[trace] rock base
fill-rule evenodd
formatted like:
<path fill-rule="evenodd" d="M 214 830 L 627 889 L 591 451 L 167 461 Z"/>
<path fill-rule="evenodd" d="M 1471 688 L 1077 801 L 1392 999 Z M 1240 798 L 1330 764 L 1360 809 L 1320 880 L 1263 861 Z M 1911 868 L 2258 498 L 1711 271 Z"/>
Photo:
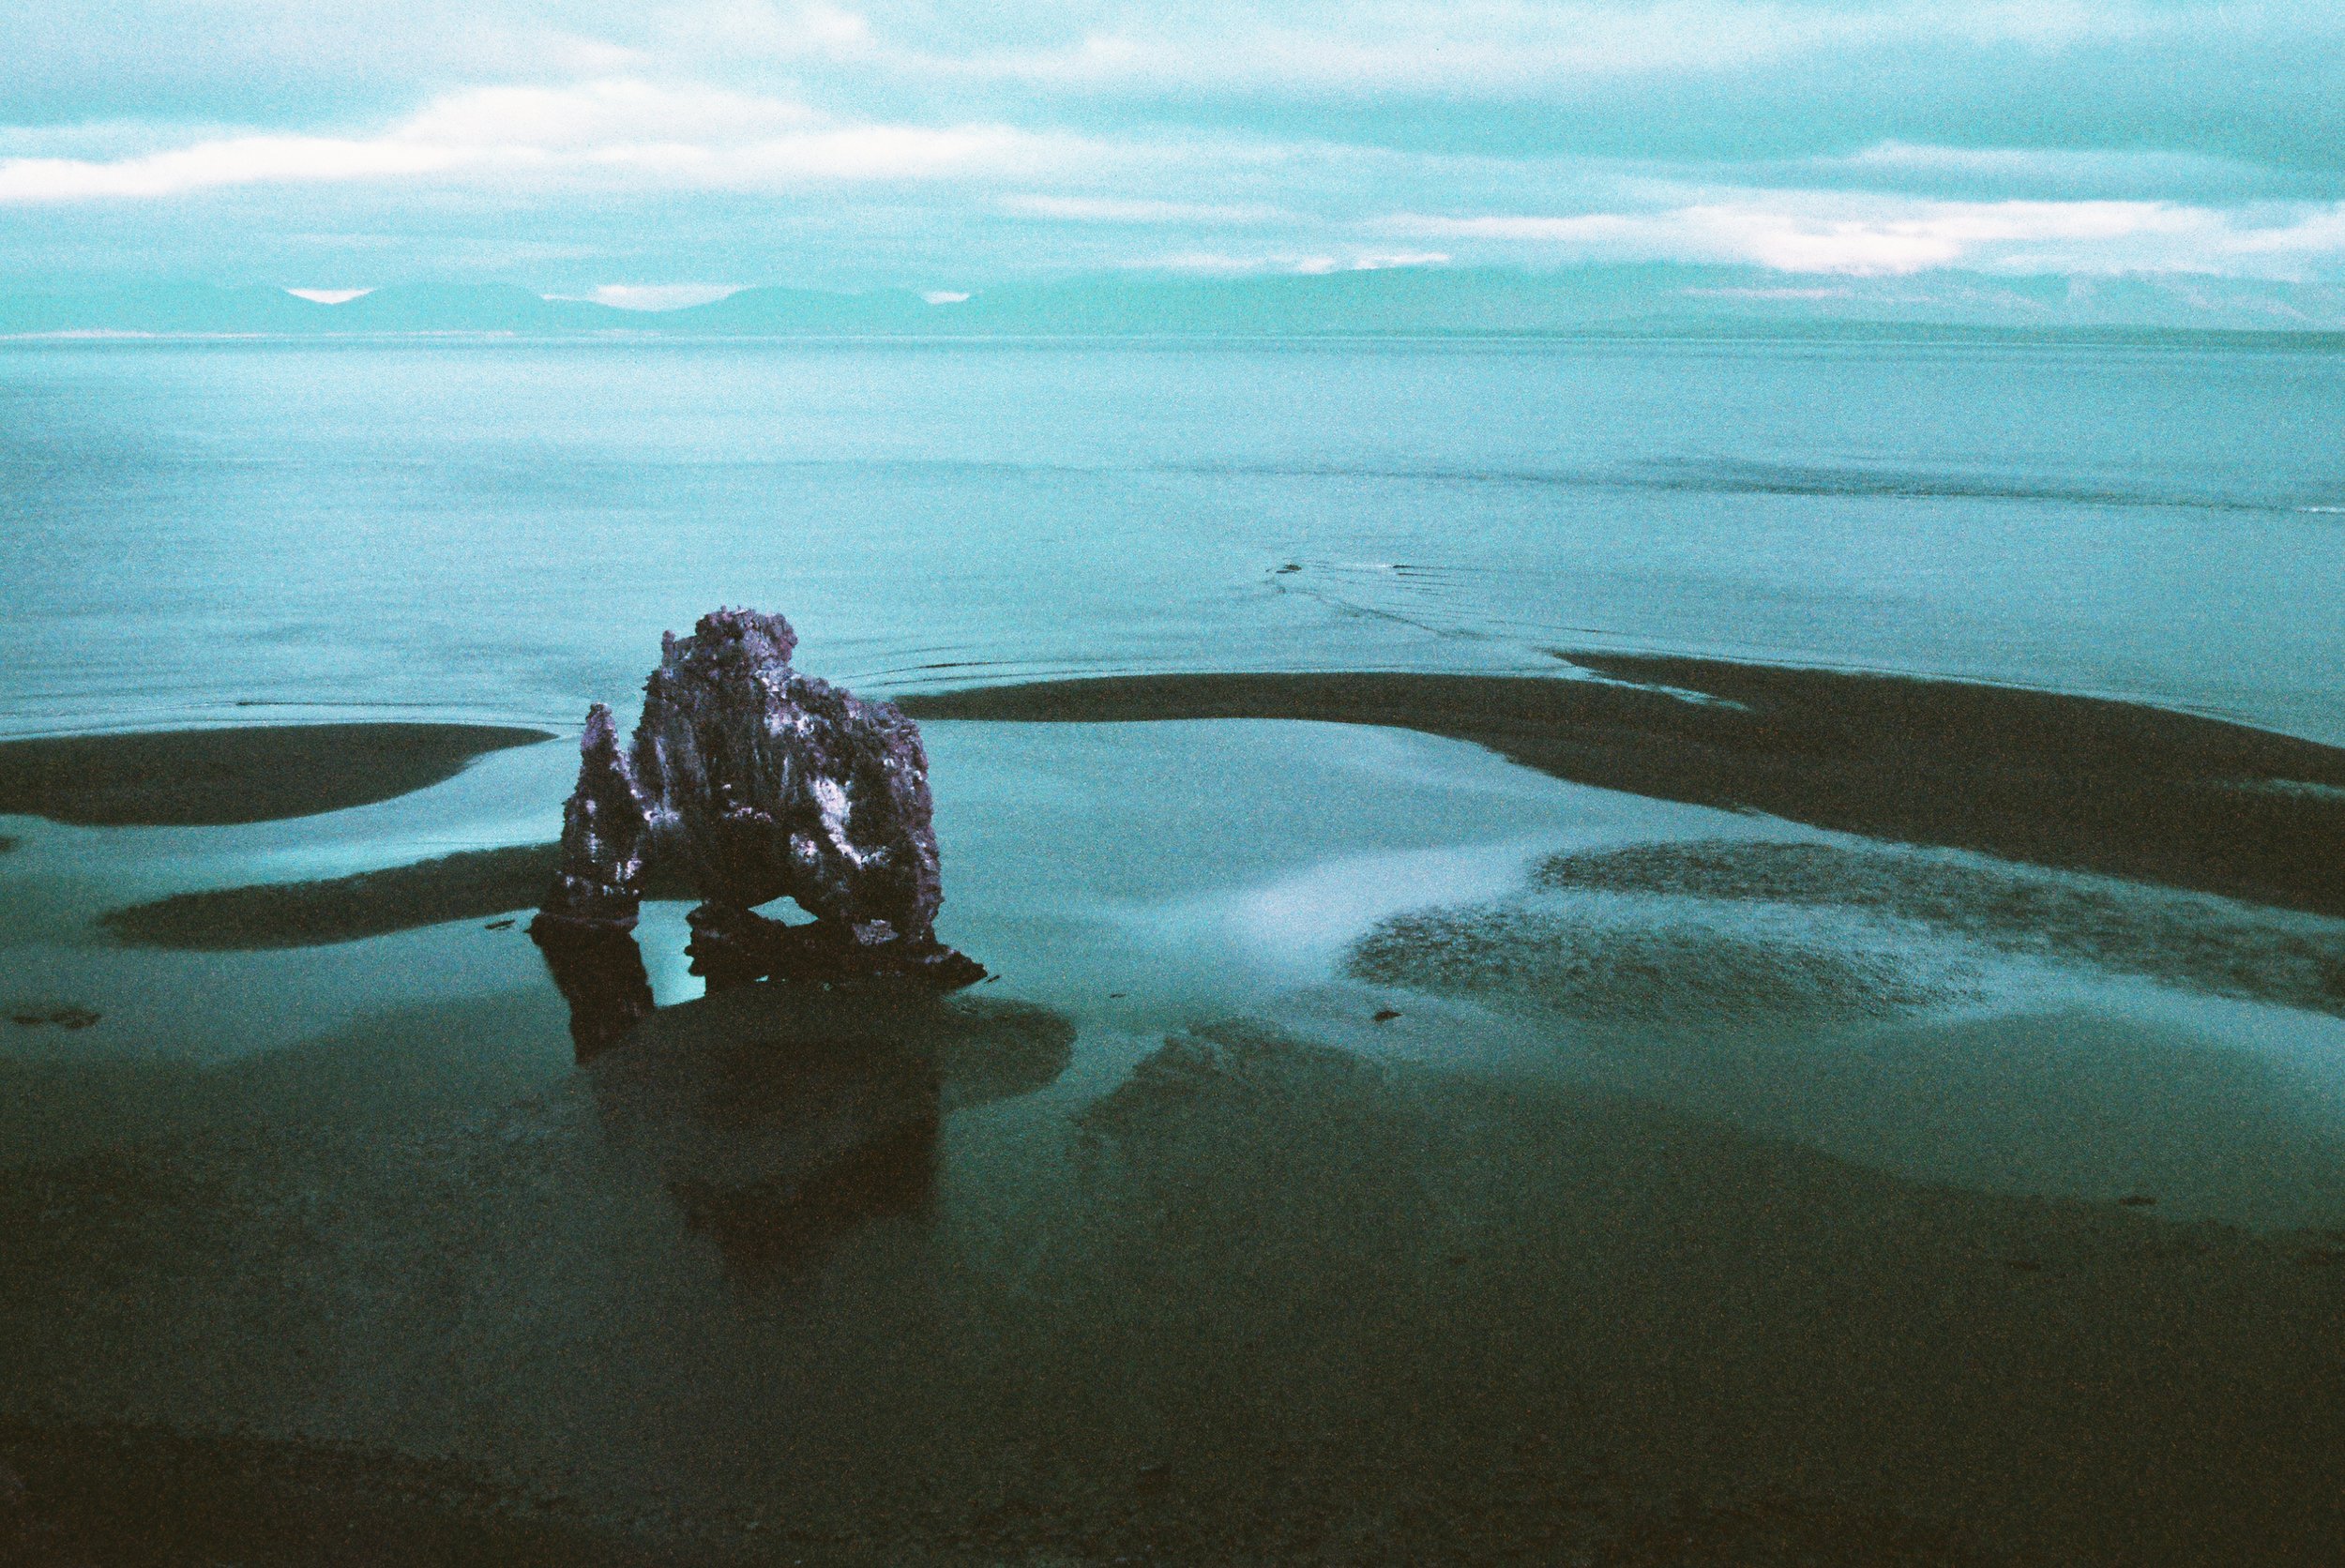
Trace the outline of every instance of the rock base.
<path fill-rule="evenodd" d="M 859 942 L 831 921 L 794 926 L 730 906 L 707 902 L 687 915 L 692 935 L 687 948 L 692 973 L 703 976 L 712 990 L 765 980 L 826 985 L 884 981 L 903 983 L 940 994 L 963 988 L 989 977 L 984 965 L 932 939 L 898 938 L 874 943 Z"/>

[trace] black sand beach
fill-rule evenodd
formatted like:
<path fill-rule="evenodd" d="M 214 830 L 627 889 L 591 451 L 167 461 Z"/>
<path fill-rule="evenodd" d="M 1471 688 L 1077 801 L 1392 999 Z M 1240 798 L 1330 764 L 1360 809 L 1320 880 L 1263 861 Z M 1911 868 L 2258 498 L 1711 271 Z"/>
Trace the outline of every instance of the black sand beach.
<path fill-rule="evenodd" d="M 849 1013 L 810 1056 L 759 991 L 667 1008 L 590 1071 L 572 1072 L 560 1000 L 544 988 L 398 1012 L 242 1063 L 0 1057 L 0 1339 L 12 1349 L 0 1454 L 25 1496 L 0 1516 L 0 1550 L 40 1568 L 99 1562 L 1057 1563 L 2119 1564 L 2328 1563 L 2345 1530 L 2345 1229 L 2251 1231 L 2169 1218 L 2148 1192 L 2065 1200 L 1929 1184 L 1620 1093 L 1515 1073 L 1373 1060 L 1240 1018 L 1155 1035 L 1131 1074 L 1036 1110 L 1068 1068 L 1073 1027 L 1046 1010 L 988 1001 L 938 1028 Z M 1060 683 L 914 699 L 921 717 L 1082 720 L 1244 716 L 1387 724 L 1471 740 L 1567 779 L 2188 889 L 2118 905 L 2068 873 L 1775 844 L 1553 856 L 1538 888 L 1857 908 L 2228 996 L 2337 1012 L 2334 933 L 2299 912 L 2337 913 L 2345 753 L 2183 714 L 1991 688 L 1670 661 L 1605 660 L 1604 672 L 1714 693 L 1721 702 L 1587 680 L 1392 675 L 1189 676 Z M 523 845 L 316 882 L 189 893 L 106 916 L 123 942 L 219 952 L 337 942 L 529 907 L 551 851 Z M 382 797 L 489 748 L 452 732 L 306 744 L 401 762 L 301 781 L 284 731 L 189 742 L 201 755 L 284 770 L 265 798 L 284 815 Z M 230 784 L 174 793 L 174 737 L 129 744 L 108 821 L 221 821 Z M 1909 976 L 1857 967 L 1793 971 L 1757 948 L 1711 990 L 1760 981 L 1899 1012 L 1937 998 Z M 1570 981 L 1580 1016 L 1702 1004 L 1657 990 L 1641 947 Z M 1388 926 L 1359 951 L 1372 979 L 1442 991 L 1428 939 Z M 746 1188 L 791 1212 L 779 1238 L 748 1236 L 714 1192 Z"/>
<path fill-rule="evenodd" d="M 234 1072 L 67 1162 L 9 1170 L 0 1190 L 0 1316 L 19 1368 L 0 1452 L 85 1541 L 149 1539 L 167 1528 L 135 1502 L 218 1475 L 209 1552 L 236 1560 L 362 1562 L 366 1543 L 316 1543 L 273 1512 L 314 1457 L 206 1432 L 347 1433 L 378 1382 L 477 1367 L 487 1380 L 357 1425 L 411 1455 L 466 1449 L 485 1421 L 505 1461 L 496 1490 L 561 1496 L 566 1516 L 653 1560 L 731 1562 L 2171 1563 L 2326 1561 L 2345 1515 L 2329 1475 L 2345 1440 L 2345 1239 L 2172 1225 L 2149 1208 L 2002 1198 L 1918 1184 L 1612 1095 L 1362 1060 L 1247 1024 L 1174 1037 L 1106 1099 L 1025 1141 L 1014 1183 L 942 1232 L 915 1210 L 836 1216 L 825 1271 L 738 1275 L 731 1304 L 688 1291 L 658 1258 L 696 1223 L 661 1159 L 612 1165 L 594 1081 L 549 1078 L 532 1093 L 461 1063 L 520 1020 L 508 1003 L 478 1018 L 390 1019 L 275 1065 Z M 58 1470 L 92 1432 L 34 1412 L 124 1399 L 170 1429 L 120 1442 L 98 1470 Z M 403 1460 L 351 1483 L 426 1532 L 472 1516 L 473 1494 L 412 1499 Z M 393 1090 L 392 1116 L 352 1089 L 372 1078 Z"/>

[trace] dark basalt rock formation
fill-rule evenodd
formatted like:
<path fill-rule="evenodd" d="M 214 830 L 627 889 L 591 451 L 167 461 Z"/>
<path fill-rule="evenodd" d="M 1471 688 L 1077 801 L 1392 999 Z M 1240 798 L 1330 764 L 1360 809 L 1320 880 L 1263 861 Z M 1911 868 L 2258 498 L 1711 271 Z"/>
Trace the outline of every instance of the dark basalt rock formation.
<path fill-rule="evenodd" d="M 578 781 L 565 807 L 557 870 L 537 924 L 565 923 L 579 927 L 630 930 L 637 920 L 643 890 L 643 850 L 647 829 L 643 807 L 618 742 L 609 708 L 598 702 L 590 708 L 581 746 L 582 761 Z"/>
<path fill-rule="evenodd" d="M 691 914 L 693 971 L 719 986 L 769 977 L 830 981 L 897 977 L 949 990 L 984 977 L 982 967 L 936 941 L 932 926 L 943 898 L 926 758 L 916 726 L 890 703 L 867 701 L 790 667 L 796 636 L 784 617 L 731 609 L 702 617 L 690 638 L 663 637 L 662 662 L 647 680 L 643 716 L 624 754 L 606 707 L 590 710 L 577 786 L 566 807 L 559 867 L 531 932 L 548 951 L 634 926 L 648 860 L 684 875 L 705 901 Z M 754 907 L 786 896 L 815 917 L 811 925 L 788 926 L 753 913 Z"/>

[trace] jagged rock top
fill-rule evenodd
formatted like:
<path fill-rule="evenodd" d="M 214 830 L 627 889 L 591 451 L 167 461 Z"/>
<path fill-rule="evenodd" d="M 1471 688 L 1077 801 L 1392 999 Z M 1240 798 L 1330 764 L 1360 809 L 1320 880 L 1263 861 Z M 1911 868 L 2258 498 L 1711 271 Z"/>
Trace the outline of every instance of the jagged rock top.
<path fill-rule="evenodd" d="M 789 666 L 797 638 L 784 617 L 732 609 L 703 617 L 689 639 L 664 638 L 662 663 L 651 675 L 630 757 L 653 835 L 678 842 L 710 900 L 745 909 L 787 895 L 819 920 L 840 920 L 866 944 L 930 935 L 942 898 L 925 754 L 916 727 L 890 703 L 866 701 Z"/>
<path fill-rule="evenodd" d="M 754 930 L 733 914 L 786 896 L 811 913 L 825 943 L 891 953 L 936 951 L 932 926 L 943 898 L 925 753 L 916 726 L 889 702 L 865 701 L 790 666 L 798 638 L 784 617 L 729 608 L 702 617 L 690 637 L 663 636 L 661 662 L 646 681 L 643 716 L 623 757 L 606 708 L 590 712 L 579 783 L 566 809 L 561 867 L 545 907 L 555 920 L 623 926 L 633 921 L 646 855 L 688 872 L 714 917 L 700 923 L 710 935 Z"/>

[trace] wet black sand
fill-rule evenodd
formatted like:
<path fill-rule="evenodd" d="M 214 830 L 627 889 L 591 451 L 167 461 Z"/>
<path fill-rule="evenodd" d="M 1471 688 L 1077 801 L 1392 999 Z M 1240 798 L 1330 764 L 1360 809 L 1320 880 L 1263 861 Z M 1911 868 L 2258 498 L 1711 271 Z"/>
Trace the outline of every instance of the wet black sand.
<path fill-rule="evenodd" d="M 1220 717 L 1315 719 L 1406 727 L 1480 743 L 1520 762 L 1576 782 L 1713 807 L 1755 808 L 1805 823 L 1890 839 L 1970 849 L 2048 866 L 2084 869 L 2334 915 L 2345 915 L 2345 750 L 2205 717 L 2138 704 L 1964 683 L 1657 656 L 1571 653 L 1568 660 L 1609 680 L 1393 673 L 1268 673 L 1109 677 L 991 687 L 905 698 L 900 704 L 916 718 L 1094 722 Z M 1689 701 L 1661 686 L 1717 698 Z"/>
<path fill-rule="evenodd" d="M 193 950 L 240 950 L 306 946 L 350 941 L 461 919 L 485 917 L 533 910 L 544 895 L 555 867 L 557 845 L 540 844 L 457 853 L 375 871 L 302 882 L 257 884 L 184 894 L 106 912 L 99 924 L 127 945 Z M 645 886 L 650 897 L 691 897 L 687 882 L 655 866 L 647 868 Z"/>
<path fill-rule="evenodd" d="M 1044 1555 L 984 1546 L 982 1530 L 937 1550 L 863 1545 L 826 1549 L 797 1535 L 761 1548 L 756 1531 L 598 1517 L 575 1500 L 488 1485 L 456 1467 L 343 1445 L 187 1433 L 129 1424 L 0 1421 L 0 1486 L 17 1475 L 24 1496 L 14 1507 L 0 1500 L 0 1552 L 14 1568 L 176 1568 L 228 1563 L 249 1568 L 738 1568 L 830 1561 L 952 1563 L 1194 1560 L 1161 1529 L 1137 1508 L 1126 1528 L 1138 1551 L 1113 1559 L 1064 1547 Z M 1737 1507 L 1682 1505 L 1638 1509 L 1609 1494 L 1599 1478 L 1578 1478 L 1569 1494 L 1576 1538 L 1566 1558 L 1488 1557 L 1479 1561 L 1566 1561 L 1596 1568 L 1862 1568 L 1889 1563 L 1971 1568 L 1996 1560 L 1895 1515 L 1872 1515 L 1777 1491 Z M 1219 1560 L 1233 1564 L 1362 1560 L 1352 1551 L 1271 1558 L 1257 1549 Z"/>
<path fill-rule="evenodd" d="M 583 1560 L 914 1563 L 2077 1563 L 2327 1562 L 2345 1522 L 2345 1237 L 2312 1232 L 2257 1237 L 2122 1205 L 1997 1197 L 1912 1183 L 1620 1097 L 1523 1079 L 1384 1065 L 1240 1022 L 1177 1036 L 1103 1100 L 1032 1121 L 980 1188 L 939 1171 L 940 1201 L 869 1208 L 820 1184 L 793 1190 L 823 1212 L 824 1249 L 743 1270 L 674 1189 L 673 1157 L 710 1158 L 602 1076 L 483 1060 L 532 1018 L 562 1048 L 546 999 L 393 1017 L 281 1060 L 203 1072 L 176 1105 L 125 1106 L 116 1085 L 48 1083 L 89 1101 L 80 1153 L 0 1173 L 0 1319 L 14 1362 L 0 1453 L 92 1542 L 163 1528 L 141 1504 L 185 1486 L 215 1500 L 212 1560 L 292 1561 L 278 1501 L 332 1443 L 455 1459 L 484 1489 L 559 1497 Z M 383 1539 L 422 1541 L 487 1507 L 469 1484 L 415 1498 L 410 1461 L 384 1459 L 311 1505 L 401 1514 Z M 781 1132 L 831 1148 L 839 1115 L 908 1092 L 894 1067 L 823 1089 L 813 1122 L 779 1101 Z M 681 1010 L 662 1049 L 729 1041 L 727 1005 Z M 98 1418 L 133 1420 L 150 1434 L 84 1470 Z M 1018 1042 L 1004 1083 L 1030 1084 L 1034 1048 Z"/>
<path fill-rule="evenodd" d="M 553 738 L 536 729 L 428 723 L 340 723 L 95 735 L 0 742 L 0 813 L 28 814 L 75 825 L 217 825 L 263 822 L 330 811 L 387 800 L 445 780 L 483 753 Z"/>
<path fill-rule="evenodd" d="M 1555 856 L 1539 867 L 1541 887 L 1692 899 L 1846 909 L 1917 923 L 2013 954 L 2042 956 L 2153 978 L 2183 988 L 2345 1016 L 2345 923 L 2240 907 L 2235 903 L 1997 863 L 1835 844 L 1714 841 L 1642 846 Z"/>
<path fill-rule="evenodd" d="M 0 1455 L 29 1491 L 0 1521 L 0 1547 L 31 1562 L 1388 1563 L 2324 1563 L 2345 1528 L 2345 1231 L 2244 1232 L 2118 1202 L 2057 1201 L 1924 1184 L 1596 1088 L 1362 1059 L 1241 1020 L 1176 1035 L 1102 1100 L 1021 1111 L 1066 1065 L 1067 1034 L 1002 1011 L 944 1053 L 854 1052 L 776 1080 L 760 993 L 661 1010 L 641 1038 L 576 1074 L 552 990 L 383 1016 L 340 1035 L 230 1065 L 0 1058 L 0 1343 L 10 1348 Z M 2334 788 L 2337 752 L 2151 709 L 1989 725 L 1979 710 L 2032 693 L 1895 694 L 1800 672 L 1735 694 L 1752 712 L 1589 682 L 1416 676 L 1263 676 L 1077 683 L 920 700 L 924 717 L 1300 717 L 1397 724 L 1473 740 L 1566 777 L 1873 830 L 2201 887 L 2208 845 L 2274 837 L 2337 826 Z M 547 850 L 525 846 L 322 883 L 189 896 L 113 917 L 131 940 L 233 947 L 362 934 L 533 903 Z M 1827 901 L 1850 867 L 1753 862 L 1556 861 L 1554 885 L 1718 900 Z M 2018 942 L 2029 912 L 1885 874 L 1848 879 L 1884 912 Z M 2175 858 L 2113 806 L 2057 807 L 2050 841 L 2016 824 L 2029 788 L 2095 793 L 2132 776 L 2157 809 L 2201 814 Z M 2050 899 L 2053 927 L 2152 972 L 2201 965 L 2184 927 L 2110 937 L 2101 906 Z M 1655 967 L 1642 949 L 1564 990 L 1572 1006 L 1687 1003 L 1620 983 Z M 2245 896 L 2320 910 L 2335 883 L 2257 862 Z M 1867 994 L 1868 975 L 1805 970 L 1759 977 L 1797 993 Z M 2322 953 L 2264 955 L 2280 986 L 2322 985 Z M 710 1185 L 748 1194 L 779 1228 L 749 1237 Z M 1965 809 L 1963 749 L 2001 735 L 1973 772 L 1992 810 Z M 1902 735 L 1917 710 L 1949 726 L 1932 745 Z M 780 1161 L 781 1177 L 738 1182 L 734 1161 Z M 1726 686 L 1733 666 L 1647 676 Z"/>
<path fill-rule="evenodd" d="M 343 1447 L 234 1436 L 188 1434 L 130 1424 L 0 1420 L 0 1490 L 15 1476 L 23 1497 L 13 1508 L 0 1501 L 0 1560 L 19 1568 L 183 1568 L 230 1562 L 240 1568 L 337 1568 L 361 1564 L 443 1565 L 453 1568 L 639 1568 L 685 1560 L 576 1516 L 579 1510 L 482 1485 L 456 1468 Z"/>
<path fill-rule="evenodd" d="M 458 919 L 492 916 L 534 908 L 552 879 L 556 846 L 545 844 L 457 853 L 401 867 L 334 879 L 194 892 L 107 912 L 100 922 L 117 940 L 134 946 L 224 950 L 301 946 L 353 940 Z"/>

